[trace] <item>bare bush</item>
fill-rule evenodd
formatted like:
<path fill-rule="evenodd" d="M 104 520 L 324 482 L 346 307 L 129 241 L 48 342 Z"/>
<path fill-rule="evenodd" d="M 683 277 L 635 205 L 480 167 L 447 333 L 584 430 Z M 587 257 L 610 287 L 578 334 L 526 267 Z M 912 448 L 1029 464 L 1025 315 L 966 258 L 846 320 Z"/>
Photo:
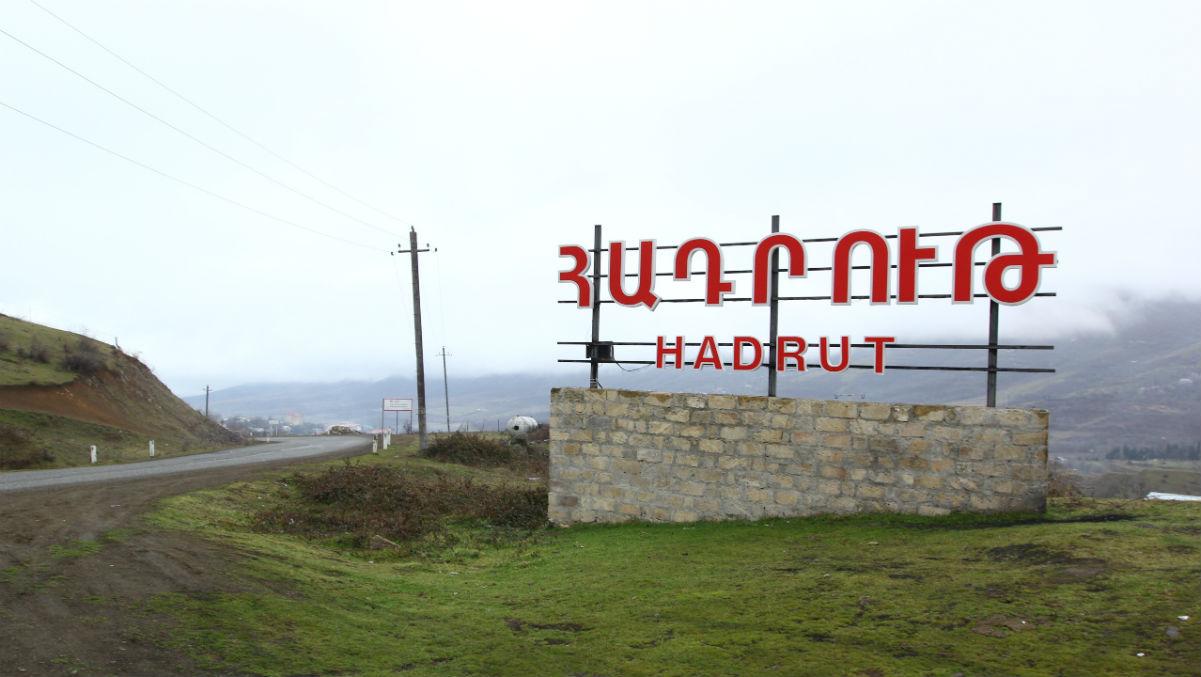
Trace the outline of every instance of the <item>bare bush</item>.
<path fill-rule="evenodd" d="M 16 352 L 19 357 L 41 363 L 49 363 L 51 358 L 49 349 L 35 339 L 28 348 L 19 348 Z"/>
<path fill-rule="evenodd" d="M 12 470 L 41 467 L 54 462 L 55 458 L 52 452 L 35 445 L 31 433 L 21 428 L 8 425 L 0 424 L 0 469 Z"/>
<path fill-rule="evenodd" d="M 425 457 L 441 461 L 481 467 L 504 467 L 523 473 L 547 476 L 549 467 L 549 454 L 546 444 L 522 439 L 515 440 L 511 443 L 499 440 L 493 437 L 474 433 L 456 432 L 449 435 L 439 436 L 421 453 Z"/>
<path fill-rule="evenodd" d="M 509 445 L 484 435 L 461 432 L 454 432 L 448 435 L 436 437 L 421 454 L 428 458 L 467 465 L 489 467 L 508 465 L 513 459 L 513 451 Z"/>
<path fill-rule="evenodd" d="M 68 346 L 64 347 L 65 355 L 62 365 L 72 372 L 83 375 L 92 375 L 102 370 L 107 365 L 104 357 L 93 341 L 81 337 L 74 346 Z"/>
<path fill-rule="evenodd" d="M 1084 495 L 1080 476 L 1059 462 L 1053 462 L 1049 467 L 1048 497 L 1063 498 L 1079 497 Z"/>
<path fill-rule="evenodd" d="M 266 510 L 256 515 L 256 524 L 263 530 L 296 533 L 312 537 L 330 537 L 346 539 L 356 546 L 365 547 L 376 536 L 403 541 L 441 534 L 452 521 L 479 520 L 496 527 L 535 529 L 547 523 L 547 496 L 545 487 L 496 486 L 477 483 L 469 479 L 439 475 L 432 477 L 415 476 L 401 469 L 375 465 L 346 464 L 320 473 L 295 475 L 290 482 L 292 496 L 284 505 Z"/>

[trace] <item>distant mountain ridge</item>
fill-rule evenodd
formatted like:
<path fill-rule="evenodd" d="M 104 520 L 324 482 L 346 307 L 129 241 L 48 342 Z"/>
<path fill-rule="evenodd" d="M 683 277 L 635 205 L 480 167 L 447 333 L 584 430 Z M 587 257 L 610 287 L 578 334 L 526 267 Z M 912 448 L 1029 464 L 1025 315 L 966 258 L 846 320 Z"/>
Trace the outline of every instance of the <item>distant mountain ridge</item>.
<path fill-rule="evenodd" d="M 1054 352 L 1002 352 L 1003 366 L 1054 366 L 1057 374 L 999 374 L 999 400 L 1002 406 L 1042 407 L 1052 411 L 1053 453 L 1103 453 L 1115 446 L 1194 442 L 1201 439 L 1201 301 L 1161 301 L 1140 306 L 1111 333 L 1090 332 L 1059 340 Z M 386 396 L 413 397 L 414 379 L 396 376 L 372 382 L 249 384 L 213 392 L 213 408 L 227 415 L 275 416 L 294 411 L 317 421 L 352 420 L 372 428 L 380 424 L 380 400 Z M 984 373 L 894 371 L 881 376 L 861 370 L 834 374 L 815 372 L 781 375 L 780 394 L 785 396 L 923 403 L 983 403 Z M 549 389 L 556 386 L 584 386 L 588 382 L 586 367 L 555 373 L 451 377 L 451 427 L 468 423 L 473 427 L 495 427 L 496 421 L 519 413 L 544 418 L 548 410 Z M 649 390 L 763 394 L 766 373 L 641 369 L 627 372 L 609 364 L 601 369 L 602 386 Z M 889 352 L 892 363 L 922 364 L 934 359 L 949 365 L 985 365 L 985 351 L 944 351 L 936 355 L 898 350 Z M 441 378 L 427 379 L 429 425 L 434 430 L 446 429 Z M 185 398 L 194 406 L 203 405 L 203 397 Z"/>

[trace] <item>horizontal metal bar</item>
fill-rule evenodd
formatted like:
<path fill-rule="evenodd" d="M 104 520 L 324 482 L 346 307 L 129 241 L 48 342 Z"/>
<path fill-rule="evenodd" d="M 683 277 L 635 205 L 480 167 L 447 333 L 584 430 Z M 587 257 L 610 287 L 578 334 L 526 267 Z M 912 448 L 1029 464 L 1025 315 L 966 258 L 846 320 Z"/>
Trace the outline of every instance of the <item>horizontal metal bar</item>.
<path fill-rule="evenodd" d="M 1054 368 L 970 367 L 905 365 L 886 365 L 885 370 L 941 371 L 960 372 L 990 372 L 1029 373 L 1056 373 Z M 655 365 L 656 361 L 644 360 L 615 360 L 613 361 L 602 361 L 601 364 L 638 365 Z M 558 359 L 558 363 L 581 363 L 590 364 L 590 360 L 584 359 Z M 852 364 L 846 368 L 853 369 L 875 369 L 874 365 Z M 812 369 L 818 371 L 824 371 L 819 363 L 807 363 L 807 369 Z M 675 368 L 673 362 L 666 362 L 664 368 Z M 722 362 L 723 367 L 733 367 L 733 362 Z M 690 367 L 694 365 L 695 361 L 687 361 L 682 364 Z M 759 368 L 770 368 L 766 364 Z M 785 371 L 794 371 L 794 369 L 786 369 Z"/>
<path fill-rule="evenodd" d="M 939 232 L 919 232 L 919 237 L 939 237 L 963 235 L 966 231 L 943 231 Z M 813 243 L 836 242 L 842 238 L 838 237 L 800 238 L 801 243 Z M 743 242 L 736 242 L 718 243 L 718 247 L 757 246 L 759 241 L 747 241 Z M 1028 229 L 1035 232 L 1062 231 L 1064 227 L 1036 227 Z M 655 250 L 670 250 L 677 249 L 682 245 L 656 245 Z M 886 239 L 896 239 L 898 234 L 886 234 L 882 236 Z M 639 246 L 627 246 L 625 251 L 637 251 Z M 594 253 L 599 251 L 591 248 L 586 250 Z M 603 249 L 602 251 L 608 251 L 608 249 Z"/>
<path fill-rule="evenodd" d="M 832 295 L 822 296 L 780 296 L 779 301 L 813 301 L 832 300 Z M 660 303 L 702 303 L 707 300 L 703 298 L 688 298 L 684 299 L 660 299 Z M 919 294 L 915 296 L 920 299 L 949 299 L 954 296 L 950 293 L 942 293 L 940 294 Z M 752 302 L 752 297 L 728 297 L 723 299 L 723 302 Z M 1037 292 L 1032 296 L 1039 297 L 1057 297 L 1057 292 Z M 851 295 L 850 300 L 870 300 L 870 295 Z M 557 304 L 578 304 L 577 300 L 558 300 Z M 989 298 L 986 293 L 975 293 L 972 298 Z M 616 302 L 612 300 L 600 299 L 599 304 L 611 304 Z M 889 300 L 895 300 L 898 296 L 890 295 Z"/>
<path fill-rule="evenodd" d="M 885 346 L 890 349 L 968 349 L 1029 350 L 1052 350 L 1056 347 L 1052 345 L 1002 344 L 925 344 L 889 343 Z M 616 346 L 641 346 L 652 347 L 657 346 L 657 342 L 643 341 L 603 341 L 602 343 L 610 344 Z M 556 345 L 591 345 L 590 341 L 557 341 Z M 850 347 L 861 348 L 872 348 L 876 344 L 866 343 L 851 343 Z M 732 347 L 734 342 L 719 342 L 715 345 L 721 347 Z M 686 347 L 699 347 L 702 342 L 684 342 Z M 811 341 L 809 345 L 819 345 Z M 761 341 L 765 346 L 767 341 Z"/>
<path fill-rule="evenodd" d="M 950 267 L 954 265 L 951 261 L 941 263 L 917 263 L 918 268 L 935 268 Z M 722 275 L 747 274 L 753 273 L 754 269 L 732 269 L 723 271 Z M 807 272 L 820 271 L 833 271 L 833 266 L 807 267 Z M 868 270 L 874 267 L 869 264 L 851 266 L 851 270 Z M 654 277 L 674 277 L 674 271 L 654 273 Z M 623 273 L 623 278 L 632 278 L 639 277 L 640 273 Z M 690 271 L 690 275 L 707 275 L 708 271 Z M 984 261 L 973 262 L 974 266 L 981 267 L 986 266 L 988 262 Z M 784 273 L 789 273 L 787 268 L 780 268 L 775 272 Z M 898 264 L 890 264 L 889 269 L 898 269 Z M 607 273 L 603 273 L 598 277 L 605 278 L 610 277 Z"/>

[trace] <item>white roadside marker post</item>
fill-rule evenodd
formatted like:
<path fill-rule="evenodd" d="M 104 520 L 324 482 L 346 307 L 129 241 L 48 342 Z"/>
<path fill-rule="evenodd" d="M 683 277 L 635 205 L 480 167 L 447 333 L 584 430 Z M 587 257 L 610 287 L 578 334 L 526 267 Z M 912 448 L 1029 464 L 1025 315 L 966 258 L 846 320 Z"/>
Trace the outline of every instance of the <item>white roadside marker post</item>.
<path fill-rule="evenodd" d="M 90 445 L 90 461 L 93 465 L 97 463 L 97 449 L 96 445 Z"/>
<path fill-rule="evenodd" d="M 155 446 L 155 442 L 153 439 L 149 441 L 148 447 L 149 451 L 149 457 L 153 458 L 156 454 Z"/>
<path fill-rule="evenodd" d="M 373 436 L 372 447 L 372 453 L 377 455 L 378 451 L 378 446 L 379 442 L 377 441 L 379 440 L 374 437 Z"/>

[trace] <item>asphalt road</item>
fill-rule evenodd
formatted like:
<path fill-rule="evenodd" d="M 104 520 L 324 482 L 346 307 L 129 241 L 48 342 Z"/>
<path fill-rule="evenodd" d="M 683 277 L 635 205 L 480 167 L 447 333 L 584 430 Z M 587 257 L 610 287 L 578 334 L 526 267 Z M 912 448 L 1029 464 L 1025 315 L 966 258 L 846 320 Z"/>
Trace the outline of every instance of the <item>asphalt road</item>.
<path fill-rule="evenodd" d="M 50 488 L 90 483 L 138 479 L 220 469 L 248 465 L 305 459 L 344 451 L 370 444 L 366 438 L 355 436 L 342 437 L 303 437 L 265 444 L 133 463 L 45 470 L 0 472 L 0 492 Z"/>

